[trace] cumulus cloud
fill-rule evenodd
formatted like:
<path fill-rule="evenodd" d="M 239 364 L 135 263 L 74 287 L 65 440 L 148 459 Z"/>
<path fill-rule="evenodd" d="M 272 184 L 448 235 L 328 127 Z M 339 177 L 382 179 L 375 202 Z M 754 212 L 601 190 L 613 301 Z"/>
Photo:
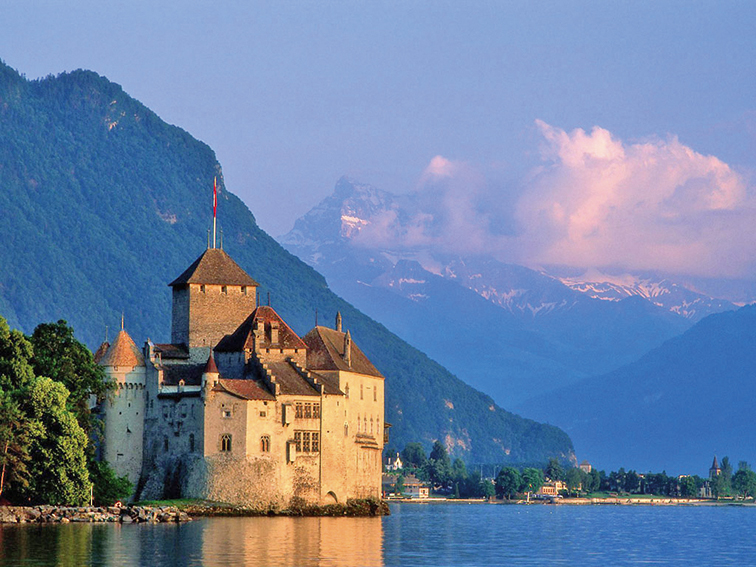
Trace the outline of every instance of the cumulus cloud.
<path fill-rule="evenodd" d="M 682 144 L 676 137 L 626 144 L 612 136 L 607 130 L 595 126 L 589 134 L 580 128 L 568 133 L 538 120 L 544 143 L 542 154 L 544 163 L 528 180 L 516 212 L 521 231 L 517 246 L 521 261 L 587 267 L 615 266 L 630 269 L 652 269 L 691 274 L 735 276 L 750 268 L 756 247 L 751 233 L 756 217 L 753 198 L 743 177 L 716 157 L 703 155 Z"/>
<path fill-rule="evenodd" d="M 599 126 L 588 132 L 580 129 L 569 132 L 537 120 L 536 125 L 542 137 L 541 164 L 521 180 L 515 201 L 500 188 L 489 183 L 480 167 L 441 156 L 432 158 L 420 177 L 414 193 L 403 197 L 373 216 L 354 241 L 361 246 L 469 254 L 490 254 L 502 260 L 533 266 L 552 264 L 582 268 L 621 268 L 629 270 L 658 270 L 668 273 L 713 276 L 752 276 L 756 265 L 756 202 L 744 177 L 718 158 L 697 153 L 673 136 L 626 144 Z"/>

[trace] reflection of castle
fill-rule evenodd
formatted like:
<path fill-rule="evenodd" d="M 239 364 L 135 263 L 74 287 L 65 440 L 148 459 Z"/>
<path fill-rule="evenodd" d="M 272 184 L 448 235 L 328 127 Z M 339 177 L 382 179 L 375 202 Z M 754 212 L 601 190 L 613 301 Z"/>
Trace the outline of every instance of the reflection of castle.
<path fill-rule="evenodd" d="M 229 502 L 279 506 L 298 496 L 310 502 L 340 502 L 352 497 L 379 497 L 384 429 L 384 378 L 341 328 L 341 318 L 338 314 L 335 329 L 317 326 L 300 339 L 270 306 L 257 306 L 257 283 L 221 249 L 209 248 L 173 283 L 172 335 L 170 344 L 147 343 L 141 351 L 123 328 L 112 344 L 102 344 L 95 357 L 118 387 L 113 401 L 104 403 L 104 456 L 120 475 L 127 474 L 137 485 L 138 498 L 200 497 Z"/>

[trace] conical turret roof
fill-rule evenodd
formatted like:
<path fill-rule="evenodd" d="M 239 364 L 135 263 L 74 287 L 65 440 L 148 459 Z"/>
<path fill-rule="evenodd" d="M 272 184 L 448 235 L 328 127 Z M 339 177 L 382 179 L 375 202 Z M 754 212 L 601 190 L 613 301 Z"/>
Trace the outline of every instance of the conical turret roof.
<path fill-rule="evenodd" d="M 121 330 L 98 363 L 102 366 L 118 366 L 131 367 L 144 365 L 144 358 L 142 353 L 133 340 L 125 330 Z"/>

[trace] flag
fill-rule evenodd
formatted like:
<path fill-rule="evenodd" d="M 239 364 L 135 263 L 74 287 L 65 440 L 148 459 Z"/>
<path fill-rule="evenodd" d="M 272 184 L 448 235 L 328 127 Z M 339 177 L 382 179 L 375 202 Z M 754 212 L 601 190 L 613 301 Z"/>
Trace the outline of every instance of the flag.
<path fill-rule="evenodd" d="M 217 205 L 217 177 L 214 177 L 213 198 L 213 214 L 214 218 L 216 217 Z"/>

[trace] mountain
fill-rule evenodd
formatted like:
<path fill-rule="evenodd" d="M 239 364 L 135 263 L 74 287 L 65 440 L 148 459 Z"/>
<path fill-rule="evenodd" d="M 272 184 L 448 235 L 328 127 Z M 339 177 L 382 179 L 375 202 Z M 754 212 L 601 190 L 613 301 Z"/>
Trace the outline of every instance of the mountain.
<path fill-rule="evenodd" d="M 590 378 L 554 393 L 531 400 L 518 409 L 531 417 L 545 419 L 562 427 L 570 434 L 580 455 L 603 468 L 616 470 L 620 467 L 634 468 L 641 472 L 666 470 L 670 473 L 705 474 L 713 455 L 730 457 L 731 462 L 752 461 L 756 458 L 756 422 L 753 418 L 753 401 L 756 397 L 756 306 L 750 305 L 736 311 L 712 315 L 702 320 L 682 335 L 666 342 L 637 361 L 606 375 Z"/>
<path fill-rule="evenodd" d="M 121 87 L 92 72 L 82 70 L 30 82 L 0 62 L 0 268 L 0 312 L 11 324 L 29 334 L 38 323 L 64 318 L 72 324 L 78 337 L 94 349 L 104 338 L 107 325 L 113 330 L 124 314 L 127 331 L 137 340 L 169 341 L 171 300 L 168 284 L 205 249 L 210 219 L 212 177 L 219 176 L 218 211 L 224 249 L 261 284 L 261 298 L 270 292 L 272 305 L 300 336 L 314 325 L 316 308 L 324 320 L 340 311 L 356 342 L 386 377 L 387 420 L 393 424 L 391 445 L 401 448 L 408 441 L 422 441 L 429 450 L 434 439 L 442 439 L 453 454 L 477 463 L 542 462 L 552 455 L 574 460 L 570 439 L 558 428 L 526 420 L 502 409 L 488 396 L 476 390 L 334 294 L 322 276 L 282 248 L 257 226 L 250 210 L 224 186 L 222 171 L 212 150 L 181 129 L 164 123 L 157 115 L 125 93 Z"/>
<path fill-rule="evenodd" d="M 649 274 L 572 273 L 563 267 L 537 270 L 482 256 L 462 256 L 441 251 L 419 241 L 416 246 L 401 245 L 388 234 L 410 235 L 423 211 L 412 196 L 399 196 L 343 177 L 336 185 L 334 192 L 296 222 L 291 232 L 278 239 L 285 247 L 324 274 L 334 291 L 476 387 L 488 392 L 499 404 L 510 405 L 629 363 L 709 314 L 736 308 L 732 303 L 709 297 L 671 279 Z"/>

